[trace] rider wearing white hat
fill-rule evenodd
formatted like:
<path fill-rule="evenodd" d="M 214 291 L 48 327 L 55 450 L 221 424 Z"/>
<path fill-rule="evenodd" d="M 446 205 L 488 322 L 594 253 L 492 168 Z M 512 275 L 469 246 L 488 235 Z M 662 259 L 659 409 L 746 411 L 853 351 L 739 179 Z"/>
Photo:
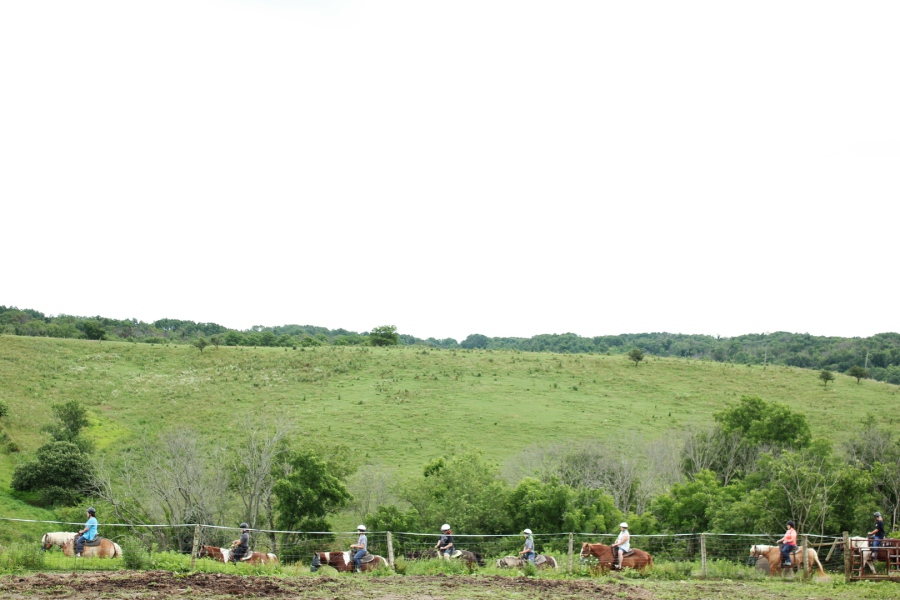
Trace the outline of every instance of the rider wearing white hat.
<path fill-rule="evenodd" d="M 535 560 L 534 541 L 532 531 L 527 528 L 522 531 L 525 536 L 525 544 L 523 550 L 518 553 L 523 556 L 523 559 L 529 561 L 533 565 Z"/>
<path fill-rule="evenodd" d="M 358 540 L 356 544 L 352 544 L 350 548 L 356 551 L 353 556 L 353 560 L 356 572 L 361 572 L 361 566 L 360 559 L 366 555 L 367 551 L 367 545 L 366 526 L 361 524 L 357 527 L 358 536 Z"/>
<path fill-rule="evenodd" d="M 628 531 L 628 526 L 627 522 L 622 522 L 620 525 L 620 533 L 612 547 L 616 549 L 616 553 L 618 560 L 614 567 L 616 569 L 621 569 L 624 556 L 624 554 L 630 550 L 630 534 Z"/>
<path fill-rule="evenodd" d="M 452 532 L 449 524 L 444 524 L 441 528 L 441 536 L 438 543 L 435 547 L 438 551 L 440 557 L 447 559 L 450 559 L 454 550 Z"/>

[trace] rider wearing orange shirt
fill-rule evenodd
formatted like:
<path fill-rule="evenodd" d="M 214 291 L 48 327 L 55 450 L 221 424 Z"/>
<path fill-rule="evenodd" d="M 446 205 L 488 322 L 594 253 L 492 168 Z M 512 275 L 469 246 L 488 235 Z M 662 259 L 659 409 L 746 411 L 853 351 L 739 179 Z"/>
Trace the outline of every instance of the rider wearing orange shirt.
<path fill-rule="evenodd" d="M 794 528 L 795 524 L 791 519 L 787 523 L 787 533 L 775 543 L 784 543 L 781 549 L 782 559 L 782 566 L 791 566 L 790 554 L 796 547 L 797 537 L 797 533 Z"/>

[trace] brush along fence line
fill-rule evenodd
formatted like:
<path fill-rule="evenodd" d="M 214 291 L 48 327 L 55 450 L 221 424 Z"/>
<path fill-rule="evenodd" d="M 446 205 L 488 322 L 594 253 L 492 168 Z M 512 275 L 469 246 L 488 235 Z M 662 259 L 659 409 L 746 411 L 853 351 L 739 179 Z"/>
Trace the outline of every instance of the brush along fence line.
<path fill-rule="evenodd" d="M 654 563 L 685 563 L 685 569 L 702 577 L 710 574 L 709 566 L 723 562 L 739 565 L 756 565 L 756 560 L 750 557 L 750 546 L 757 544 L 773 545 L 781 534 L 746 534 L 691 533 L 683 534 L 631 535 L 632 546 L 653 554 Z M 142 525 L 100 523 L 100 535 L 146 554 L 148 564 L 159 564 L 157 558 L 174 555 L 190 556 L 192 568 L 196 563 L 199 550 L 204 545 L 226 547 L 240 536 L 240 528 L 204 524 Z M 80 562 L 53 552 L 43 559 L 33 556 L 33 549 L 40 548 L 41 533 L 56 531 L 76 531 L 84 526 L 79 522 L 41 521 L 0 517 L 6 531 L 5 539 L 14 539 L 0 555 L 0 568 L 8 569 L 17 565 L 27 569 L 121 568 L 121 561 L 100 559 Z M 351 544 L 356 542 L 357 532 L 313 532 L 253 529 L 251 533 L 251 550 L 275 553 L 282 564 L 308 563 L 316 551 L 348 551 Z M 580 554 L 583 543 L 613 544 L 616 534 L 566 532 L 562 533 L 535 533 L 535 551 L 556 557 L 560 571 L 570 572 L 582 569 Z M 379 531 L 367 533 L 370 552 L 386 557 L 392 567 L 400 560 L 408 561 L 424 551 L 433 549 L 441 535 L 437 533 Z M 525 541 L 521 534 L 501 535 L 454 534 L 455 548 L 478 553 L 489 566 L 502 556 L 517 555 Z M 809 545 L 817 550 L 824 568 L 829 571 L 845 571 L 842 536 L 820 536 L 808 535 Z"/>

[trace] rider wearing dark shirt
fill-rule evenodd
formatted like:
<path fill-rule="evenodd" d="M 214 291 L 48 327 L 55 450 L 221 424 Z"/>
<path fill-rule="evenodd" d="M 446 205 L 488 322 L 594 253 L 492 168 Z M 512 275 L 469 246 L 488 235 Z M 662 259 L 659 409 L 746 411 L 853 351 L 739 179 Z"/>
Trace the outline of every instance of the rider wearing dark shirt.
<path fill-rule="evenodd" d="M 867 534 L 874 537 L 872 545 L 874 547 L 878 547 L 885 536 L 885 531 L 883 518 L 880 512 L 876 511 L 874 514 L 876 521 L 874 530 Z"/>
<path fill-rule="evenodd" d="M 239 539 L 233 545 L 232 561 L 237 562 L 241 560 L 247 553 L 249 549 L 249 525 L 246 523 L 241 523 L 242 534 Z"/>
<path fill-rule="evenodd" d="M 452 532 L 449 525 L 446 524 L 441 527 L 441 537 L 436 547 L 438 550 L 439 557 L 444 558 L 450 558 L 454 551 Z"/>

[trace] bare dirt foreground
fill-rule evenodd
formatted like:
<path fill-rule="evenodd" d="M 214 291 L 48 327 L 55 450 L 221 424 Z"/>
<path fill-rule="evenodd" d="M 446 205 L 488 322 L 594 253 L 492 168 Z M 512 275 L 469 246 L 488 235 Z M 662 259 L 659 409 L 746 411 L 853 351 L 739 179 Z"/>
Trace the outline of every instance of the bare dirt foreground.
<path fill-rule="evenodd" d="M 518 600 L 554 599 L 571 600 L 599 599 L 670 600 L 743 600 L 747 599 L 808 600 L 894 600 L 900 596 L 900 585 L 888 582 L 852 584 L 788 584 L 776 581 L 750 582 L 728 581 L 658 581 L 590 580 L 582 579 L 564 580 L 495 576 L 435 576 L 339 577 L 310 576 L 281 578 L 244 576 L 210 573 L 176 574 L 166 571 L 120 571 L 116 572 L 41 573 L 29 575 L 9 575 L 0 577 L 0 599 L 23 600 L 67 598 L 102 598 L 112 600 L 146 600 L 166 598 L 230 599 L 237 598 L 254 598 L 328 600 L 451 600 L 508 598 Z"/>
<path fill-rule="evenodd" d="M 199 573 L 180 576 L 166 571 L 126 572 L 111 573 L 92 572 L 6 576 L 0 578 L 0 597 L 5 599 L 66 598 L 150 599 L 179 597 L 194 598 L 290 598 L 339 600 L 345 598 L 402 600 L 411 599 L 432 600 L 466 598 L 515 598 L 520 599 L 545 598 L 576 599 L 595 598 L 604 599 L 633 598 L 637 600 L 652 600 L 656 597 L 649 591 L 623 583 L 600 583 L 587 580 L 566 581 L 503 577 L 445 577 L 382 577 L 350 578 L 302 577 L 283 579 L 271 577 L 244 577 L 235 575 Z"/>

